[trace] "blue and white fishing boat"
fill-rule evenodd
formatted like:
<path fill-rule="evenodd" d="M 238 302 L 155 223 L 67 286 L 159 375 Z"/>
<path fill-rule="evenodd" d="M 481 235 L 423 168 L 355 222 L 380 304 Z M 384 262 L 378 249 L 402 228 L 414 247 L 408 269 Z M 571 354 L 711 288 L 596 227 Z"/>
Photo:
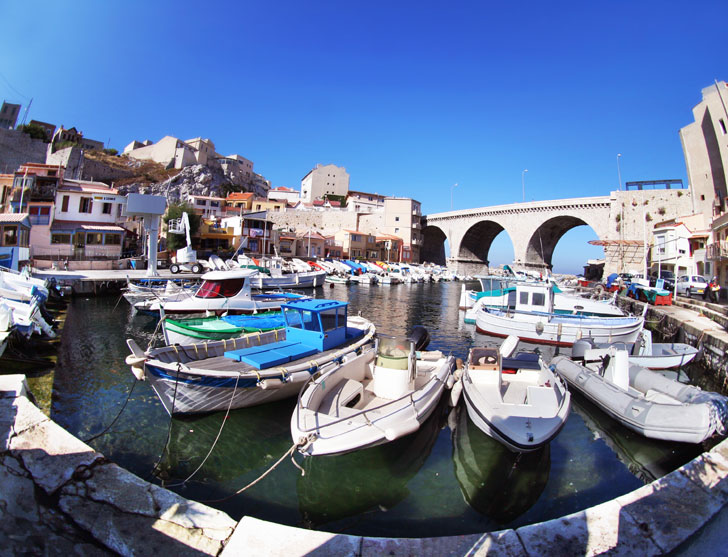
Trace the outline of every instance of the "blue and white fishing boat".
<path fill-rule="evenodd" d="M 253 406 L 294 396 L 314 372 L 324 373 L 339 366 L 343 358 L 352 356 L 372 341 L 376 327 L 369 321 L 361 317 L 348 315 L 348 303 L 330 300 L 305 299 L 286 303 L 282 307 L 286 325 L 284 329 L 250 334 L 234 339 L 216 341 L 184 346 L 175 345 L 144 351 L 130 338 L 127 342 L 132 354 L 126 359 L 137 379 L 149 381 L 169 415 L 199 413 Z"/>
<path fill-rule="evenodd" d="M 231 315 L 219 317 L 200 317 L 173 319 L 166 316 L 162 321 L 163 336 L 167 345 L 180 344 L 184 345 L 240 337 L 247 333 L 268 331 L 285 327 L 285 320 L 281 311 L 274 311 L 250 315 Z"/>
<path fill-rule="evenodd" d="M 597 343 L 605 343 L 620 342 L 631 343 L 636 340 L 644 324 L 644 316 L 633 316 L 611 317 L 554 313 L 554 293 L 549 285 L 523 283 L 516 286 L 515 294 L 506 309 L 492 309 L 482 306 L 477 311 L 475 317 L 477 332 L 502 337 L 513 335 L 525 341 L 563 346 L 570 346 L 577 340 L 583 338 L 591 338 Z"/>

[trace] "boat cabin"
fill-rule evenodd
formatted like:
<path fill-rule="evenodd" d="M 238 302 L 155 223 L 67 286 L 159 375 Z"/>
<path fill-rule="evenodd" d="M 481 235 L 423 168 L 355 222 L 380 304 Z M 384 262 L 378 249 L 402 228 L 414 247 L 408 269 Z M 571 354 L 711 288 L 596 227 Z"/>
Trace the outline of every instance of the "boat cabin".
<path fill-rule="evenodd" d="M 201 277 L 203 281 L 195 296 L 197 298 L 207 299 L 222 298 L 229 298 L 234 297 L 241 293 L 249 296 L 251 289 L 249 278 L 254 272 L 250 270 L 237 270 L 235 271 L 213 271 L 206 273 Z"/>
<path fill-rule="evenodd" d="M 550 285 L 546 284 L 518 284 L 514 292 L 509 292 L 508 306 L 510 310 L 514 309 L 519 312 L 540 313 L 553 313 L 554 301 L 554 292 Z"/>
<path fill-rule="evenodd" d="M 286 325 L 286 339 L 268 344 L 225 352 L 225 357 L 246 363 L 258 369 L 264 369 L 297 360 L 335 348 L 363 333 L 357 329 L 347 332 L 348 303 L 332 300 L 305 299 L 288 302 L 281 307 Z"/>

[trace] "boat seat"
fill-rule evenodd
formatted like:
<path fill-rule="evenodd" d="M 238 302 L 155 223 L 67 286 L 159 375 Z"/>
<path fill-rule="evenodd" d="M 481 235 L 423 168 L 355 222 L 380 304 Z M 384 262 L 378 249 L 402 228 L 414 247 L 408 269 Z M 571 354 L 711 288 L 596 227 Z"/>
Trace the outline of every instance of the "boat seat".
<path fill-rule="evenodd" d="M 534 353 L 519 353 L 516 357 L 510 358 L 503 358 L 502 363 L 503 369 L 515 369 L 540 370 L 541 368 L 539 361 L 539 355 Z"/>
<path fill-rule="evenodd" d="M 682 402 L 676 399 L 669 395 L 653 389 L 649 389 L 645 395 L 645 399 L 651 402 L 662 404 L 679 405 L 683 404 Z"/>
<path fill-rule="evenodd" d="M 316 348 L 299 342 L 289 341 L 280 341 L 273 343 L 225 352 L 224 357 L 228 358 L 248 364 L 260 370 L 294 361 L 319 352 Z"/>
<path fill-rule="evenodd" d="M 318 411 L 335 417 L 343 417 L 358 412 L 358 410 L 354 410 L 346 406 L 358 396 L 363 396 L 364 387 L 362 383 L 353 379 L 345 379 L 339 383 L 325 395 L 319 407 Z"/>
<path fill-rule="evenodd" d="M 543 409 L 551 409 L 558 408 L 558 401 L 554 389 L 548 387 L 544 387 L 531 385 L 527 387 L 527 404 L 539 407 Z"/>

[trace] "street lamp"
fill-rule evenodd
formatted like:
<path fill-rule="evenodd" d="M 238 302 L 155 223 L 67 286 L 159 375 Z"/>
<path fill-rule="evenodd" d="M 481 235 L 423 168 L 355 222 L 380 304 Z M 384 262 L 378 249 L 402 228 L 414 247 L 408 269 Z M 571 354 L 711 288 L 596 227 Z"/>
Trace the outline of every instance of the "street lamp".
<path fill-rule="evenodd" d="M 458 186 L 458 183 L 455 183 L 451 188 L 451 212 L 453 209 L 453 192 L 454 188 Z"/>
<path fill-rule="evenodd" d="M 620 192 L 621 190 L 621 174 L 620 163 L 621 153 L 618 153 L 617 156 L 618 177 L 618 186 Z"/>
<path fill-rule="evenodd" d="M 526 169 L 525 168 L 522 172 L 522 186 L 523 202 L 525 202 L 525 173 L 529 171 Z"/>

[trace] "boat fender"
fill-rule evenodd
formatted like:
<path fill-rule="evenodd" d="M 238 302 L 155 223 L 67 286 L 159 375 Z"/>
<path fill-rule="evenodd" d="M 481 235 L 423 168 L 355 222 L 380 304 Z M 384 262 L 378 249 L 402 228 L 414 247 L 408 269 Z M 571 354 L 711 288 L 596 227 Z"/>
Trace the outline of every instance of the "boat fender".
<path fill-rule="evenodd" d="M 460 398 L 463 390 L 463 385 L 462 381 L 458 381 L 454 383 L 450 393 L 449 403 L 452 408 L 457 407 Z"/>
<path fill-rule="evenodd" d="M 452 389 L 455 382 L 456 382 L 456 378 L 452 374 L 448 376 L 446 383 L 446 388 L 448 389 Z"/>
<path fill-rule="evenodd" d="M 443 353 L 440 351 L 429 351 L 423 352 L 418 350 L 415 355 L 417 359 L 425 361 L 436 361 L 443 357 Z"/>
<path fill-rule="evenodd" d="M 385 436 L 388 441 L 392 441 L 410 434 L 418 430 L 420 425 L 418 421 L 413 418 L 389 427 L 385 429 Z"/>

